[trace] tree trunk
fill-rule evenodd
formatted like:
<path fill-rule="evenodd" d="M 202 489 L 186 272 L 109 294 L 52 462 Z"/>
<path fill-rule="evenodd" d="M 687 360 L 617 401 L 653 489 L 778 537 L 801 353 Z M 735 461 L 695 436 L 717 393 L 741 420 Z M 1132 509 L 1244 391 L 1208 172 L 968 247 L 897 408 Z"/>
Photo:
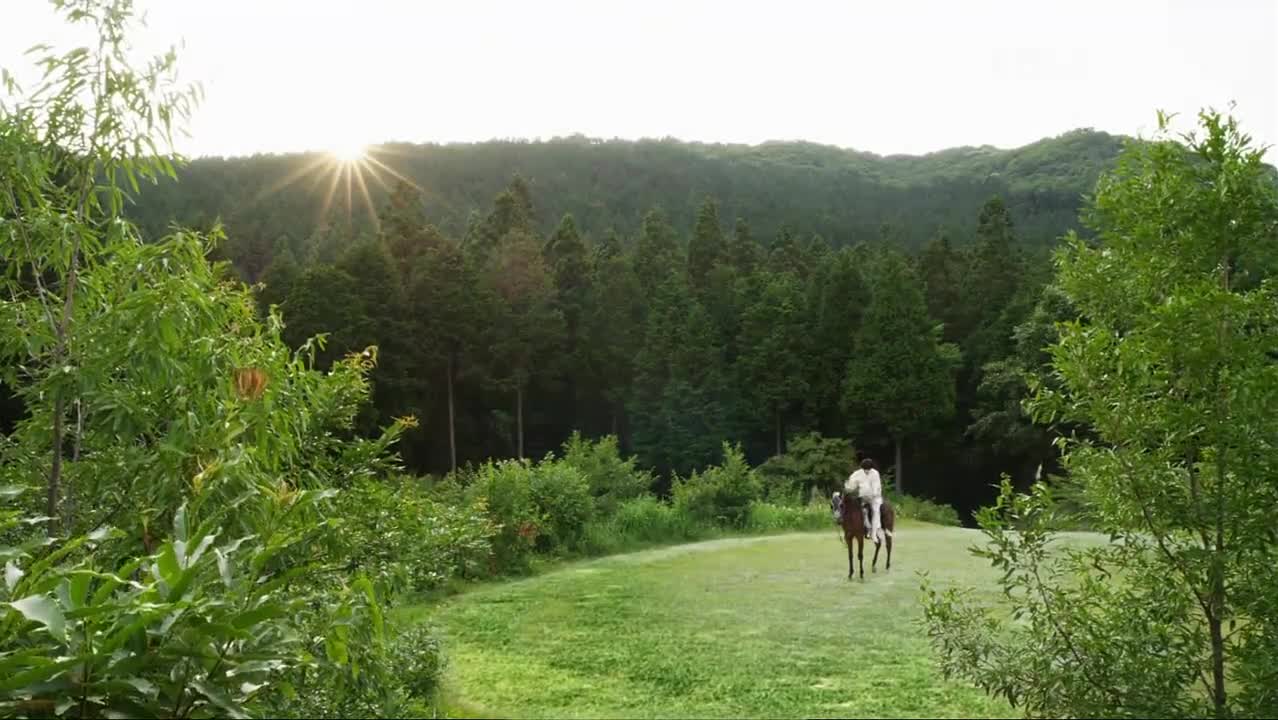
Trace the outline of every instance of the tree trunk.
<path fill-rule="evenodd" d="M 895 480 L 897 493 L 901 495 L 905 495 L 904 475 L 902 461 L 902 439 L 898 437 L 894 440 L 895 448 L 895 463 L 894 468 L 896 477 Z"/>
<path fill-rule="evenodd" d="M 456 450 L 455 427 L 454 388 L 453 386 L 454 374 L 454 357 L 450 353 L 447 364 L 447 387 L 449 444 L 451 469 L 455 473 L 457 469 L 457 455 Z"/>
<path fill-rule="evenodd" d="M 524 443 L 523 420 L 523 389 L 522 385 L 517 385 L 516 392 L 517 448 L 517 456 L 521 461 L 524 457 Z"/>

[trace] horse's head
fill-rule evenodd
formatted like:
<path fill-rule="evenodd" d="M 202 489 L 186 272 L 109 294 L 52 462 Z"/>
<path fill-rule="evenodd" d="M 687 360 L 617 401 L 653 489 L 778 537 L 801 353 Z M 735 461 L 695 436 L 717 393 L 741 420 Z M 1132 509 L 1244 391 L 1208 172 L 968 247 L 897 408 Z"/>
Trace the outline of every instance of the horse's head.
<path fill-rule="evenodd" d="M 831 498 L 831 510 L 833 519 L 836 524 L 842 521 L 843 499 L 841 495 L 838 491 L 833 491 Z"/>

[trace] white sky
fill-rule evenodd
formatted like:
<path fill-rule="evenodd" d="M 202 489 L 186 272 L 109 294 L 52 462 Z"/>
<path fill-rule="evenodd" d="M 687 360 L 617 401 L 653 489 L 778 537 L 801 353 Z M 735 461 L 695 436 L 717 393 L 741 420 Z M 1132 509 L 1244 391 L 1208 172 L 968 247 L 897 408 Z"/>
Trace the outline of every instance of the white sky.
<path fill-rule="evenodd" d="M 767 3 L 750 0 L 457 0 L 137 0 L 150 22 L 138 45 L 186 40 L 180 60 L 184 78 L 202 82 L 207 96 L 181 149 L 195 155 L 327 149 L 384 141 L 474 141 L 502 137 L 544 138 L 578 132 L 591 136 L 630 138 L 672 136 L 689 140 L 757 143 L 771 139 L 801 139 L 882 153 L 922 153 L 958 145 L 1016 146 L 1081 126 L 1131 134 L 1151 132 L 1157 108 L 1192 116 L 1202 106 L 1235 102 L 1244 129 L 1263 143 L 1278 143 L 1278 0 L 948 0 L 776 0 Z M 23 50 L 38 42 L 72 43 L 75 37 L 55 20 L 47 0 L 0 0 L 0 66 L 21 71 Z"/>

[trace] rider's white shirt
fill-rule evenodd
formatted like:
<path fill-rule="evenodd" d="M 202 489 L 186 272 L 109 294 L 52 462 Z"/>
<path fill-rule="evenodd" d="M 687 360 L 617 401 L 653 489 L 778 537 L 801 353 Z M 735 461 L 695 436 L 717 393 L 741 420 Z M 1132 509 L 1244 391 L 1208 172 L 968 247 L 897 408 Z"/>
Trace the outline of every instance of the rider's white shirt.
<path fill-rule="evenodd" d="M 854 493 L 859 497 L 865 499 L 878 498 L 882 497 L 882 487 L 880 475 L 874 468 L 868 471 L 857 469 L 849 477 L 845 484 L 845 490 L 850 493 Z"/>

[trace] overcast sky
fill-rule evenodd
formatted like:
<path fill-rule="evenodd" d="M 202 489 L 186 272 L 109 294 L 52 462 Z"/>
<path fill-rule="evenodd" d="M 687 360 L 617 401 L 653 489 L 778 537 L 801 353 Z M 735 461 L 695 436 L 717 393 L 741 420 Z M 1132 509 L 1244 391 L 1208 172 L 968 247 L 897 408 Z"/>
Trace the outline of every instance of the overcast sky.
<path fill-rule="evenodd" d="M 1278 143 L 1278 3 L 1274 0 L 1064 0 L 874 0 L 809 1 L 691 0 L 464 0 L 137 0 L 150 19 L 140 46 L 186 40 L 180 60 L 184 78 L 202 82 L 207 96 L 181 149 L 195 155 L 330 149 L 383 141 L 474 141 L 502 137 L 542 138 L 577 133 L 608 138 L 673 137 L 690 140 L 755 143 L 773 139 L 801 139 L 882 153 L 921 153 L 959 145 L 1016 146 L 1081 126 L 1128 134 L 1150 132 L 1157 108 L 1192 115 L 1199 107 L 1236 101 L 1244 129 L 1264 143 Z M 21 71 L 23 50 L 38 42 L 70 43 L 76 38 L 55 20 L 47 0 L 0 0 L 0 65 Z"/>

